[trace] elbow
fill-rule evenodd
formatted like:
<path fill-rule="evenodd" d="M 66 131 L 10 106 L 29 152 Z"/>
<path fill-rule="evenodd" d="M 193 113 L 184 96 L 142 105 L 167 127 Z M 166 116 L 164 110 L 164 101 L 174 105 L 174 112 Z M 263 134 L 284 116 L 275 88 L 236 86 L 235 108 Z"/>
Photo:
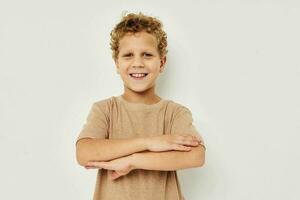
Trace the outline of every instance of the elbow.
<path fill-rule="evenodd" d="M 203 160 L 202 158 L 200 162 L 198 162 L 198 167 L 200 167 L 204 166 L 205 162 L 205 161 L 204 157 Z"/>
<path fill-rule="evenodd" d="M 76 159 L 77 163 L 81 166 L 84 166 L 89 162 L 86 150 L 86 148 L 83 142 L 82 143 L 81 141 L 77 143 L 76 146 Z"/>
<path fill-rule="evenodd" d="M 93 145 L 93 140 L 84 138 L 77 141 L 76 146 L 76 157 L 77 163 L 81 166 L 86 166 L 87 163 L 91 161 L 108 161 L 105 159 L 100 158 L 104 156 L 100 155 L 98 155 L 94 150 L 95 145 Z"/>
<path fill-rule="evenodd" d="M 85 160 L 78 149 L 76 149 L 76 160 L 79 165 L 84 167 L 86 165 L 87 161 L 88 160 Z"/>
<path fill-rule="evenodd" d="M 85 159 L 84 160 L 84 156 L 82 154 L 82 150 L 78 147 L 76 147 L 76 159 L 77 163 L 81 166 L 85 166 L 88 161 Z"/>
<path fill-rule="evenodd" d="M 205 162 L 205 152 L 206 148 L 201 145 L 200 145 L 194 149 L 195 151 L 194 157 L 194 161 L 195 167 L 200 167 L 204 166 Z"/>
<path fill-rule="evenodd" d="M 196 161 L 195 164 L 196 162 L 195 167 L 203 167 L 205 163 L 205 158 L 201 157 L 199 159 L 198 157 Z"/>

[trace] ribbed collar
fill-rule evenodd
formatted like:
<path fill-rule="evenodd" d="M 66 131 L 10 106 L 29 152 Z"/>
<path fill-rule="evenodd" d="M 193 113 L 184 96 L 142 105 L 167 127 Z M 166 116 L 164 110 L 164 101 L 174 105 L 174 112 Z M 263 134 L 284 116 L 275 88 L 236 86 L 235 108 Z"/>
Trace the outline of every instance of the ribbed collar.
<path fill-rule="evenodd" d="M 167 101 L 168 100 L 162 99 L 158 102 L 153 104 L 136 103 L 130 102 L 126 100 L 121 96 L 123 95 L 118 95 L 120 96 L 112 96 L 118 101 L 126 107 L 131 110 L 139 110 L 143 111 L 148 110 L 155 110 L 161 108 Z"/>

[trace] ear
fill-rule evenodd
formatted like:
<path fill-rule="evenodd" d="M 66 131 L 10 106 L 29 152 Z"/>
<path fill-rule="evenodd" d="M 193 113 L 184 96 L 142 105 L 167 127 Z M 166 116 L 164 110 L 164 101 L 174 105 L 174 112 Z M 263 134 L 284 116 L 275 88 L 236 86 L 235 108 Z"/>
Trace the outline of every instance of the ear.
<path fill-rule="evenodd" d="M 160 71 L 160 73 L 162 73 L 165 67 L 166 61 L 166 56 L 163 56 L 161 60 Z"/>
<path fill-rule="evenodd" d="M 119 74 L 120 74 L 119 69 L 119 63 L 117 59 L 114 59 L 115 64 L 116 68 L 116 72 Z"/>

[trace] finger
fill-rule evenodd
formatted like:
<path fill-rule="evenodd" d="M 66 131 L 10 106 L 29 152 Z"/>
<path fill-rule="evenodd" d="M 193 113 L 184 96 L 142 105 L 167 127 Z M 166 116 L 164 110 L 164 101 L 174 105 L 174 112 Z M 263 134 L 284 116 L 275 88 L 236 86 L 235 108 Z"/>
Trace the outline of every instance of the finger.
<path fill-rule="evenodd" d="M 193 135 L 193 136 L 195 139 L 196 140 L 200 143 L 204 142 L 203 141 L 203 138 L 201 136 L 197 135 Z"/>
<path fill-rule="evenodd" d="M 94 163 L 92 162 L 88 162 L 84 167 L 88 169 L 93 168 L 95 168 Z"/>
<path fill-rule="evenodd" d="M 89 166 L 85 166 L 86 169 L 98 169 L 98 167 Z"/>
<path fill-rule="evenodd" d="M 111 169 L 112 168 L 110 164 L 107 162 L 90 162 L 86 165 L 89 167 L 89 166 L 92 167 L 103 168 L 107 169 Z"/>
<path fill-rule="evenodd" d="M 183 135 L 179 135 L 179 136 L 175 138 L 175 140 L 180 141 L 192 141 L 196 140 L 193 135 L 187 134 Z"/>
<path fill-rule="evenodd" d="M 175 143 L 177 144 L 191 146 L 198 146 L 199 144 L 199 142 L 194 140 L 176 140 Z"/>
<path fill-rule="evenodd" d="M 196 135 L 189 135 L 191 134 L 187 135 L 185 139 L 187 140 L 194 141 L 198 141 L 199 140 Z"/>
<path fill-rule="evenodd" d="M 194 134 L 190 134 L 186 137 L 184 138 L 187 140 L 194 141 L 198 142 L 198 143 L 202 141 L 202 138 L 198 135 Z"/>
<path fill-rule="evenodd" d="M 176 144 L 173 145 L 173 150 L 186 151 L 190 151 L 191 149 L 192 148 L 187 146 Z"/>
<path fill-rule="evenodd" d="M 192 136 L 194 140 L 200 141 L 201 140 L 198 136 L 194 135 Z"/>
<path fill-rule="evenodd" d="M 122 175 L 119 174 L 115 171 L 113 171 L 111 177 L 112 175 L 111 179 L 114 180 L 120 177 Z"/>

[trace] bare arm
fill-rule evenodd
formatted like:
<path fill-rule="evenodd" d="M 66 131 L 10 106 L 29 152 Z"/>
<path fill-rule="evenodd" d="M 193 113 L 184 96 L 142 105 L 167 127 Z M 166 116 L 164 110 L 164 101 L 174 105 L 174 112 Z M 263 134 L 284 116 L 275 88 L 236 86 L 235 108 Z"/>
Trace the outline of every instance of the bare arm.
<path fill-rule="evenodd" d="M 199 146 L 199 138 L 189 135 L 173 135 L 167 134 L 163 135 L 148 137 L 142 137 L 130 139 L 100 139 L 84 138 L 77 141 L 76 148 L 76 152 L 77 160 L 80 165 L 85 166 L 87 162 L 94 161 L 107 161 L 126 156 L 143 151 L 148 151 L 146 150 L 157 152 L 174 150 L 183 151 L 190 151 L 192 146 Z M 184 145 L 190 146 L 188 147 Z"/>
<path fill-rule="evenodd" d="M 77 162 L 83 167 L 87 162 L 92 161 L 108 161 L 114 159 L 132 154 L 138 152 L 147 150 L 147 146 L 144 138 L 122 139 L 98 139 L 86 138 L 82 138 L 77 142 L 76 147 L 76 154 Z"/>
<path fill-rule="evenodd" d="M 170 151 L 164 152 L 154 152 L 148 151 L 142 152 L 137 152 L 127 156 L 122 157 L 105 162 L 102 161 L 88 162 L 86 166 L 85 165 L 86 169 L 100 168 L 101 169 L 113 170 L 112 177 L 110 178 L 114 179 L 127 174 L 132 170 L 137 169 L 153 170 L 164 171 L 174 171 L 179 169 L 183 169 L 203 166 L 205 161 L 205 154 L 206 148 L 203 142 L 201 144 L 191 148 L 188 152 L 184 151 L 179 151 L 170 149 Z M 152 148 L 157 149 L 161 149 L 162 145 L 154 146 L 149 145 L 149 150 Z M 161 140 L 165 140 L 168 136 L 164 136 Z M 184 144 L 188 144 L 188 140 L 185 140 Z M 177 141 L 181 144 L 183 142 Z"/>
<path fill-rule="evenodd" d="M 178 151 L 156 152 L 148 152 L 150 151 L 145 152 L 135 153 L 130 156 L 131 164 L 132 168 L 135 169 L 156 170 L 165 171 L 173 171 L 175 170 L 196 167 L 200 167 L 204 165 L 205 159 L 205 147 L 200 145 L 196 147 L 192 147 L 192 150 L 187 152 Z"/>

